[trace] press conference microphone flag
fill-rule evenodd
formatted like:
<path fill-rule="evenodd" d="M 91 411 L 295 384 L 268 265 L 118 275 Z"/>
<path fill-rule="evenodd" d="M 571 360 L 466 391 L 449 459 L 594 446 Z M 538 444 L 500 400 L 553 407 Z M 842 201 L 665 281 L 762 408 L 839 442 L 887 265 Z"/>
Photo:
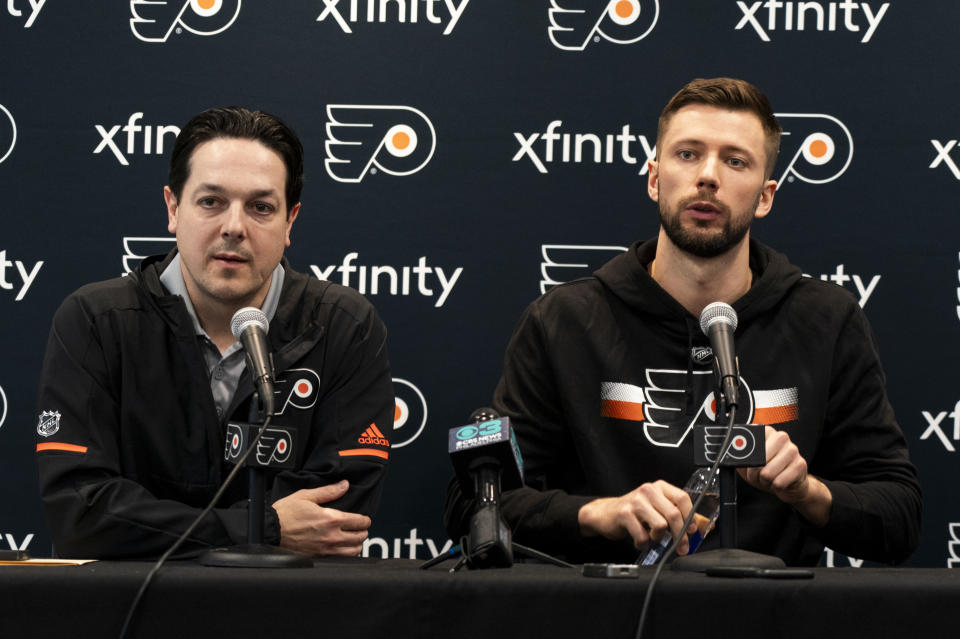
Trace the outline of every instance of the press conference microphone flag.
<path fill-rule="evenodd" d="M 246 353 L 247 364 L 262 402 L 265 416 L 273 414 L 274 408 L 274 378 L 273 365 L 267 338 L 269 324 L 265 315 L 260 309 L 253 307 L 244 307 L 235 313 L 231 321 L 231 331 L 234 337 L 241 342 Z"/>
<path fill-rule="evenodd" d="M 733 337 L 738 321 L 737 314 L 731 306 L 723 302 L 713 302 L 705 307 L 700 316 L 700 326 L 704 334 L 709 338 L 718 370 L 718 383 L 727 407 L 738 405 L 739 374 L 737 364 Z"/>

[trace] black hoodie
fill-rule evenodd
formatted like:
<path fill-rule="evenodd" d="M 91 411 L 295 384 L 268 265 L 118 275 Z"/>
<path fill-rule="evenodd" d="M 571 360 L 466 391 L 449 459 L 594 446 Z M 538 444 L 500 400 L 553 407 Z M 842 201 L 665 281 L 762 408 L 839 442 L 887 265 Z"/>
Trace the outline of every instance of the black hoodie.
<path fill-rule="evenodd" d="M 503 374 L 495 393 L 494 407 L 513 421 L 523 457 L 526 487 L 504 493 L 503 512 L 519 543 L 580 561 L 633 561 L 638 553 L 631 543 L 581 537 L 577 521 L 579 507 L 598 497 L 623 495 L 643 483 L 662 479 L 681 487 L 693 470 L 692 424 L 714 424 L 712 360 L 694 356 L 710 345 L 697 320 L 652 279 L 645 268 L 655 255 L 656 241 L 637 243 L 587 278 L 556 286 L 530 305 L 519 322 L 507 350 Z M 735 334 L 741 377 L 739 423 L 762 423 L 787 432 L 814 474 L 828 485 L 834 498 L 828 524 L 817 530 L 791 507 L 739 480 L 739 546 L 744 549 L 777 555 L 792 565 L 815 565 L 825 545 L 853 557 L 891 563 L 901 562 L 915 549 L 920 529 L 921 497 L 915 469 L 909 460 L 906 443 L 886 397 L 884 377 L 869 324 L 854 298 L 839 286 L 807 278 L 781 254 L 751 240 L 749 262 L 755 278 L 749 291 L 733 304 L 740 322 Z M 452 494 L 445 515 L 452 535 L 462 530 L 470 506 Z M 719 546 L 719 534 L 707 536 L 703 550 Z"/>
<path fill-rule="evenodd" d="M 231 467 L 224 461 L 225 423 L 219 420 L 194 325 L 181 298 L 166 292 L 158 277 L 176 252 L 142 261 L 139 271 L 126 277 L 88 285 L 68 297 L 54 317 L 40 381 L 37 458 L 41 492 L 56 551 L 62 556 L 99 558 L 156 557 L 165 551 L 211 499 Z M 394 401 L 385 342 L 387 332 L 372 306 L 355 291 L 295 272 L 283 261 L 285 272 L 279 303 L 268 334 L 276 371 L 276 406 L 272 425 L 297 427 L 293 448 L 296 468 L 268 474 L 267 504 L 298 490 L 349 480 L 348 494 L 326 506 L 372 516 L 378 504 L 387 462 Z M 240 476 L 182 547 L 179 556 L 192 556 L 209 547 L 247 542 L 246 477 Z M 253 387 L 249 371 L 244 370 L 228 414 L 236 421 L 247 421 Z M 281 536 L 276 512 L 268 507 L 265 514 L 265 542 L 278 543 Z M 384 437 L 366 436 L 375 423 Z"/>

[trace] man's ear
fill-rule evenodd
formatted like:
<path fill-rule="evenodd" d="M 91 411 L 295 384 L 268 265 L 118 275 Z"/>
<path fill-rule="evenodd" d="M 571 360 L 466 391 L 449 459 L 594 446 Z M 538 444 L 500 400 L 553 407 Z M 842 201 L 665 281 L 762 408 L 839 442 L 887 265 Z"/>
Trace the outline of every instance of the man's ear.
<path fill-rule="evenodd" d="M 655 202 L 659 202 L 658 161 L 653 160 L 648 162 L 648 196 Z"/>
<path fill-rule="evenodd" d="M 176 197 L 169 186 L 165 186 L 163 190 L 164 198 L 168 213 L 168 232 L 175 234 L 176 232 L 177 224 L 178 202 Z"/>

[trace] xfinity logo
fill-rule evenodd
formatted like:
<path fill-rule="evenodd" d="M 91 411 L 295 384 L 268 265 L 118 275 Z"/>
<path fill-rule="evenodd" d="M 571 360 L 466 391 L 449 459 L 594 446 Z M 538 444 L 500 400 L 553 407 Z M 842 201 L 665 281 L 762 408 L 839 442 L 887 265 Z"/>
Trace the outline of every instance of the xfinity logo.
<path fill-rule="evenodd" d="M 829 274 L 823 274 L 819 275 L 819 279 L 823 281 L 830 281 L 846 289 L 845 284 L 852 281 L 855 287 L 859 297 L 859 305 L 864 308 L 868 300 L 875 290 L 881 278 L 881 275 L 873 275 L 870 279 L 869 283 L 865 284 L 864 280 L 866 276 L 862 277 L 859 275 L 848 275 L 845 271 L 845 265 L 841 264 L 836 267 L 835 273 Z M 806 277 L 812 277 L 807 274 L 802 274 Z"/>
<path fill-rule="evenodd" d="M 425 545 L 431 559 L 447 552 L 451 547 L 453 542 L 448 539 L 439 549 L 432 538 L 419 538 L 417 527 L 409 530 L 409 535 L 405 538 L 394 538 L 391 551 L 391 546 L 386 539 L 379 537 L 370 537 L 363 542 L 362 557 L 399 558 L 417 559 L 419 555 L 419 547 Z M 371 554 L 371 549 L 375 547 L 379 549 L 379 553 Z M 402 552 L 405 545 L 408 552 Z"/>
<path fill-rule="evenodd" d="M 23 541 L 18 543 L 12 533 L 5 533 L 3 536 L 10 550 L 27 550 L 35 535 L 32 533 L 27 534 L 23 539 Z"/>
<path fill-rule="evenodd" d="M 7 290 L 17 290 L 15 301 L 21 301 L 34 281 L 44 262 L 39 260 L 28 270 L 25 263 L 19 260 L 7 260 L 7 250 L 0 250 L 0 288 Z M 16 267 L 15 273 L 10 267 Z"/>
<path fill-rule="evenodd" d="M 437 266 L 433 267 L 427 266 L 427 259 L 424 255 L 419 258 L 417 265 L 400 267 L 355 265 L 354 261 L 358 259 L 358 252 L 350 252 L 344 256 L 342 263 L 325 266 L 310 265 L 311 269 L 318 279 L 333 281 L 336 272 L 340 274 L 339 281 L 344 286 L 353 286 L 362 294 L 376 295 L 383 294 L 409 296 L 412 290 L 417 294 L 427 297 L 438 296 L 434 306 L 438 308 L 444 304 L 463 271 L 463 267 L 458 267 L 448 276 L 442 267 Z M 355 282 L 352 277 L 354 273 L 358 274 Z M 439 286 L 439 291 L 433 287 Z"/>
<path fill-rule="evenodd" d="M 862 567 L 864 560 L 842 555 L 829 548 L 824 548 L 824 565 L 827 567 L 844 567 L 848 566 L 854 568 L 858 568 Z M 846 563 L 841 563 L 838 559 L 841 558 L 846 558 Z"/>
<path fill-rule="evenodd" d="M 12 152 L 16 142 L 17 133 L 16 124 L 10 111 L 0 104 L 0 163 L 7 159 Z M 6 125 L 9 121 L 9 126 Z"/>
<path fill-rule="evenodd" d="M 746 1 L 738 0 L 737 4 L 743 16 L 734 29 L 739 31 L 749 25 L 764 42 L 772 41 L 769 33 L 781 28 L 785 31 L 801 31 L 814 29 L 818 31 L 837 31 L 840 27 L 850 32 L 862 32 L 861 25 L 866 27 L 860 43 L 868 43 L 891 3 L 886 1 L 875 13 L 868 2 L 855 2 L 848 0 L 837 2 L 797 2 L 776 0 L 754 1 L 748 6 Z M 857 14 L 858 10 L 863 12 L 863 20 Z"/>
<path fill-rule="evenodd" d="M 632 132 L 629 124 L 623 125 L 619 133 L 596 134 L 592 133 L 557 133 L 562 124 L 562 120 L 554 120 L 547 125 L 546 131 L 527 134 L 520 132 L 513 132 L 520 147 L 511 160 L 515 162 L 528 158 L 540 173 L 548 173 L 547 165 L 554 162 L 571 163 L 580 163 L 590 161 L 596 164 L 620 162 L 632 165 L 641 164 L 640 176 L 647 173 L 647 161 L 654 160 L 656 155 L 655 140 L 651 143 L 644 135 L 637 135 Z"/>
<path fill-rule="evenodd" d="M 129 161 L 128 157 L 137 152 L 138 140 L 140 151 L 145 155 L 163 155 L 166 136 L 171 135 L 174 140 L 180 133 L 179 127 L 172 125 L 143 125 L 136 123 L 144 118 L 143 112 L 137 112 L 130 115 L 125 125 L 116 124 L 108 130 L 105 125 L 96 124 L 95 128 L 101 137 L 99 144 L 94 148 L 93 153 L 98 154 L 108 149 L 122 166 L 129 166 Z M 123 131 L 119 145 L 116 135 Z"/>
<path fill-rule="evenodd" d="M 932 139 L 931 142 L 937 153 L 937 155 L 929 166 L 930 169 L 934 169 L 942 163 L 946 164 L 946 166 L 957 179 L 960 180 L 960 170 L 949 154 L 955 148 L 958 142 L 957 140 L 949 140 L 946 144 L 942 144 L 939 140 Z"/>
<path fill-rule="evenodd" d="M 29 3 L 29 14 L 23 28 L 30 28 L 34 23 L 44 5 L 47 0 L 7 0 L 7 10 L 10 15 L 14 17 L 23 17 L 23 11 L 20 7 L 26 7 Z"/>
<path fill-rule="evenodd" d="M 396 9 L 392 14 L 389 8 L 392 0 L 323 0 L 324 8 L 318 17 L 316 22 L 322 22 L 328 18 L 337 23 L 344 33 L 353 34 L 350 24 L 395 21 L 399 23 L 416 23 L 420 20 L 436 25 L 440 25 L 447 21 L 442 35 L 449 35 L 453 30 L 470 0 L 396 0 Z M 445 14 L 440 11 L 445 9 Z"/>
<path fill-rule="evenodd" d="M 953 412 L 941 411 L 935 416 L 926 410 L 921 412 L 927 423 L 927 429 L 920 435 L 920 440 L 926 440 L 934 434 L 948 452 L 955 452 L 955 447 L 953 442 L 960 441 L 960 401 L 958 401 L 953 408 Z M 949 437 L 941 426 L 945 419 L 952 420 L 952 431 Z M 950 427 L 950 422 L 945 426 Z"/>

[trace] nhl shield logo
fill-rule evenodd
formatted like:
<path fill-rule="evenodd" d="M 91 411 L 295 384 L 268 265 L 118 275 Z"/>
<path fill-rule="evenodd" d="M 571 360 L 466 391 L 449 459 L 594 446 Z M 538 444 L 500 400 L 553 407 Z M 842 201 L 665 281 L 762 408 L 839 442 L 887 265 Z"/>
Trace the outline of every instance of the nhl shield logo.
<path fill-rule="evenodd" d="M 54 434 L 59 430 L 61 414 L 57 411 L 43 411 L 40 415 L 37 430 L 38 434 L 44 437 L 48 437 Z"/>

